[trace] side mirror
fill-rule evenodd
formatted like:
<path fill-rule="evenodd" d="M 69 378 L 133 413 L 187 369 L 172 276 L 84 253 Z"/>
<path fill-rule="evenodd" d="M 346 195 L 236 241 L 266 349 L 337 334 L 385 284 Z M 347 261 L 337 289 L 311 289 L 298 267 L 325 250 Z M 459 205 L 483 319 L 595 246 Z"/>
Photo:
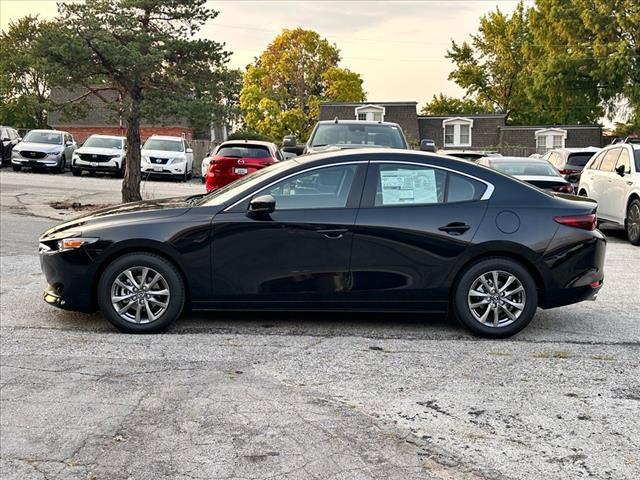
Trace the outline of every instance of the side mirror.
<path fill-rule="evenodd" d="M 5 141 L 10 141 L 12 140 L 8 137 L 3 137 L 2 139 L 3 143 Z"/>
<path fill-rule="evenodd" d="M 621 165 L 615 168 L 616 173 L 622 177 L 624 177 L 625 173 L 625 166 L 623 165 Z"/>
<path fill-rule="evenodd" d="M 420 142 L 420 151 L 424 151 L 436 153 L 436 148 L 435 143 L 433 140 L 429 139 L 422 139 Z"/>
<path fill-rule="evenodd" d="M 295 135 L 288 135 L 284 137 L 283 136 L 283 141 L 282 143 L 283 147 L 295 147 L 297 144 L 297 140 Z"/>
<path fill-rule="evenodd" d="M 261 195 L 251 200 L 248 210 L 247 214 L 250 216 L 254 216 L 267 215 L 273 213 L 275 210 L 276 202 L 272 195 Z"/>
<path fill-rule="evenodd" d="M 193 149 L 191 148 L 187 148 L 186 151 L 186 153 L 193 153 Z"/>

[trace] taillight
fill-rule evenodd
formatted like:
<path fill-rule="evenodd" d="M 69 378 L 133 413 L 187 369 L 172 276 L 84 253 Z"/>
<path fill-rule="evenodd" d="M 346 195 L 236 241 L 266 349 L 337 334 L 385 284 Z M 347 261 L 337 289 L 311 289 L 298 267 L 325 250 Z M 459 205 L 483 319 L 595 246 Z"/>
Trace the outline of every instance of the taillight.
<path fill-rule="evenodd" d="M 558 186 L 552 187 L 553 192 L 566 193 L 574 193 L 574 187 L 570 184 L 566 184 Z"/>
<path fill-rule="evenodd" d="M 560 169 L 559 172 L 560 174 L 565 175 L 573 174 L 581 172 L 579 170 L 569 169 Z"/>
<path fill-rule="evenodd" d="M 597 229 L 597 218 L 595 214 L 590 214 L 586 215 L 564 216 L 555 216 L 554 221 L 560 224 L 567 226 L 591 231 Z"/>

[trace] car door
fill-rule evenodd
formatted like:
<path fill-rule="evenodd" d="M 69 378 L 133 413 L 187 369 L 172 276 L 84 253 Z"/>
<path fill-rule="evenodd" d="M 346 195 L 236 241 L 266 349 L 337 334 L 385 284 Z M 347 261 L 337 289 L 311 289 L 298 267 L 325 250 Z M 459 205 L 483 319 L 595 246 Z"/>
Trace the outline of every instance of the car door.
<path fill-rule="evenodd" d="M 597 173 L 594 179 L 594 188 L 595 192 L 593 198 L 598 201 L 598 216 L 610 220 L 615 220 L 615 209 L 612 198 L 611 192 L 611 188 L 617 175 L 614 170 L 619 156 L 623 148 L 613 148 L 606 151 Z"/>
<path fill-rule="evenodd" d="M 366 172 L 367 162 L 352 162 L 311 168 L 291 175 L 253 193 L 252 198 L 263 195 L 272 195 L 276 202 L 275 211 L 265 217 L 256 218 L 247 214 L 249 198 L 217 215 L 213 221 L 212 289 L 214 302 L 257 302 L 274 305 L 283 302 L 338 302 L 344 300 L 349 288 L 349 264 L 354 225 Z"/>
<path fill-rule="evenodd" d="M 606 204 L 607 212 L 611 219 L 623 225 L 626 215 L 626 206 L 627 192 L 630 187 L 628 183 L 631 172 L 631 161 L 629 149 L 626 147 L 622 147 L 613 172 L 610 176 L 607 191 L 608 191 Z"/>
<path fill-rule="evenodd" d="M 351 265 L 353 300 L 380 306 L 389 302 L 407 301 L 428 309 L 445 310 L 448 292 L 440 286 L 456 261 L 471 241 L 486 211 L 485 195 L 493 189 L 485 182 L 451 170 L 419 163 L 375 161 L 370 165 L 361 207 L 355 224 Z"/>

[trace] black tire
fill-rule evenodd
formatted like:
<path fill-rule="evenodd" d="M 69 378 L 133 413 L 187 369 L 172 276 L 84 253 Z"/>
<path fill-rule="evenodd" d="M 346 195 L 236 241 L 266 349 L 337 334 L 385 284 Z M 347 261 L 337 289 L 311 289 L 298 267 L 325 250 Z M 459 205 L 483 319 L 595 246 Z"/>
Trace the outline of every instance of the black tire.
<path fill-rule="evenodd" d="M 72 175 L 78 177 L 82 175 L 82 170 L 78 168 L 72 168 Z"/>
<path fill-rule="evenodd" d="M 506 338 L 518 333 L 530 323 L 536 312 L 538 304 L 538 294 L 535 282 L 528 270 L 519 263 L 511 259 L 499 257 L 491 257 L 474 263 L 466 267 L 456 283 L 452 300 L 454 313 L 457 319 L 475 335 L 488 338 Z M 505 318 L 504 325 L 495 326 L 484 323 L 477 319 L 472 312 L 468 295 L 476 282 L 484 274 L 488 274 L 489 281 L 494 271 L 501 272 L 500 276 L 504 281 L 506 275 L 513 275 L 523 288 L 524 305 L 516 319 L 512 320 Z M 503 307 L 510 307 L 505 303 L 498 303 L 503 299 L 498 295 L 485 295 L 476 298 L 489 302 L 495 299 L 498 316 L 506 317 L 507 313 Z M 488 302 L 487 309 L 491 310 L 489 317 L 493 318 L 493 310 Z M 481 313 L 484 305 L 478 307 Z M 511 314 L 517 312 L 512 307 Z M 504 291 L 509 292 L 509 287 Z"/>
<path fill-rule="evenodd" d="M 124 178 L 125 170 L 124 163 L 117 171 L 115 175 L 116 178 Z"/>
<path fill-rule="evenodd" d="M 201 177 L 201 183 L 204 184 L 206 183 L 206 177 L 202 176 L 204 177 Z"/>
<path fill-rule="evenodd" d="M 20 172 L 22 168 L 22 166 L 20 165 L 12 164 L 12 167 L 13 171 L 18 172 Z"/>
<path fill-rule="evenodd" d="M 141 252 L 128 254 L 118 258 L 108 265 L 102 274 L 98 283 L 97 298 L 99 306 L 103 314 L 118 330 L 128 333 L 150 334 L 165 331 L 179 318 L 183 310 L 185 302 L 185 286 L 180 274 L 174 265 L 163 257 L 154 254 Z M 135 269 L 138 268 L 148 268 L 160 274 L 170 294 L 167 307 L 156 319 L 145 323 L 135 323 L 122 317 L 116 310 L 111 301 L 112 288 L 116 279 L 128 269 Z M 133 313 L 129 311 L 142 310 L 142 306 L 137 307 L 134 301 L 133 306 L 122 314 Z M 130 288 L 129 293 L 133 293 Z M 139 277 L 135 280 L 140 281 Z"/>
<path fill-rule="evenodd" d="M 64 173 L 65 170 L 66 160 L 64 156 L 62 156 L 57 166 L 52 169 L 52 172 L 55 173 Z"/>
<path fill-rule="evenodd" d="M 625 221 L 625 228 L 627 237 L 631 244 L 638 246 L 640 243 L 640 199 L 635 199 L 628 205 Z"/>

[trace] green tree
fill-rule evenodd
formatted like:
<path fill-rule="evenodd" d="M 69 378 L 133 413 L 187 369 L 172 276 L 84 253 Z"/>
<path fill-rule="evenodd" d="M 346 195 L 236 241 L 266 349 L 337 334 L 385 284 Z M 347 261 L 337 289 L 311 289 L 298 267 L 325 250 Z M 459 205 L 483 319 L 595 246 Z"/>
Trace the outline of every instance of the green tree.
<path fill-rule="evenodd" d="M 460 114 L 472 114 L 495 113 L 490 103 L 482 102 L 472 99 L 451 97 L 441 93 L 438 95 L 433 95 L 431 100 L 423 106 L 420 113 L 423 115 L 437 115 Z"/>
<path fill-rule="evenodd" d="M 339 68 L 340 55 L 338 49 L 313 31 L 297 28 L 292 30 L 284 29 L 247 70 L 244 77 L 244 83 L 240 96 L 240 103 L 247 129 L 274 138 L 281 138 L 290 132 L 301 138 L 306 138 L 319 115 L 319 106 L 321 101 L 362 101 L 365 97 L 360 76 L 353 72 Z"/>
<path fill-rule="evenodd" d="M 33 53 L 33 46 L 39 35 L 40 29 L 43 23 L 35 16 L 25 16 L 16 21 L 9 24 L 7 29 L 0 36 L 0 125 L 10 125 L 21 128 L 41 128 L 47 126 L 47 112 L 52 106 L 49 98 L 50 92 L 50 79 L 42 64 Z"/>
<path fill-rule="evenodd" d="M 518 122 L 519 113 L 525 111 L 530 106 L 522 85 L 527 83 L 528 70 L 527 60 L 524 56 L 525 47 L 530 41 L 530 34 L 528 26 L 528 16 L 523 4 L 520 2 L 511 16 L 505 15 L 498 9 L 481 18 L 478 33 L 471 36 L 471 43 L 465 42 L 459 44 L 454 41 L 446 56 L 454 62 L 455 68 L 448 77 L 461 87 L 467 91 L 467 95 L 476 98 L 478 102 L 491 104 L 495 111 L 506 114 L 509 119 Z"/>
<path fill-rule="evenodd" d="M 554 62 L 549 69 L 552 74 L 568 71 L 570 76 L 575 76 L 575 89 L 582 89 L 586 98 L 575 101 L 574 109 L 591 108 L 593 98 L 597 98 L 607 108 L 611 117 L 625 100 L 628 104 L 631 123 L 640 124 L 640 3 L 636 0 L 573 0 L 569 2 L 562 0 L 538 0 L 531 17 L 536 20 L 536 31 L 547 33 L 537 35 L 545 45 Z"/>
<path fill-rule="evenodd" d="M 229 55 L 218 42 L 194 38 L 204 23 L 215 18 L 218 12 L 205 7 L 205 0 L 88 0 L 82 3 L 64 3 L 59 5 L 59 17 L 40 32 L 37 51 L 60 85 L 82 87 L 102 100 L 125 120 L 128 146 L 125 175 L 122 185 L 122 197 L 124 202 L 140 200 L 140 123 L 142 118 L 156 120 L 173 116 L 194 118 L 196 123 L 206 124 L 220 104 L 223 86 L 229 77 L 225 67 Z"/>

